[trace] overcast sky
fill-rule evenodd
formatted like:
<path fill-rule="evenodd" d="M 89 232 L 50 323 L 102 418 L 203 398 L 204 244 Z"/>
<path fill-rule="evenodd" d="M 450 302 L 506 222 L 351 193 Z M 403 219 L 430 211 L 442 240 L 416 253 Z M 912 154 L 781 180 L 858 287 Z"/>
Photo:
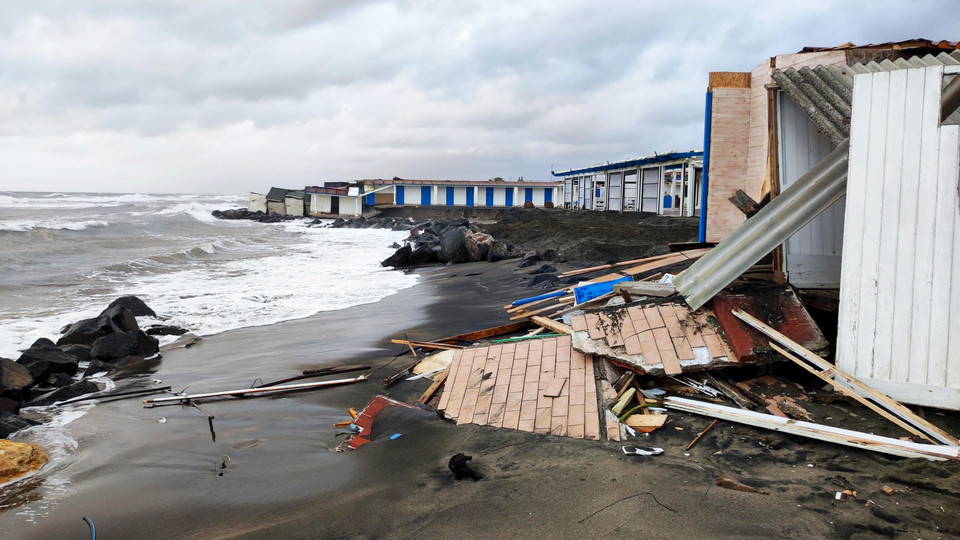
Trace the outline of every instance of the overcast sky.
<path fill-rule="evenodd" d="M 496 177 L 548 180 L 550 172 L 666 151 L 702 149 L 704 96 L 709 71 L 749 71 L 772 55 L 796 52 L 804 46 L 834 46 L 850 41 L 859 44 L 918 38 L 960 40 L 960 13 L 954 1 L 733 1 L 419 0 L 408 1 L 218 0 L 5 0 L 0 11 L 0 190 L 240 193 L 364 178 L 485 179 Z"/>

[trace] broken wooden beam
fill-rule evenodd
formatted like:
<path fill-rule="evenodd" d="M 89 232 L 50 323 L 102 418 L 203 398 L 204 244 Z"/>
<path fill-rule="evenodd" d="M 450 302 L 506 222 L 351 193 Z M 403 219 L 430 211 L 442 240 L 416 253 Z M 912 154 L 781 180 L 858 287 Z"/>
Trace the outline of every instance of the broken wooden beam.
<path fill-rule="evenodd" d="M 755 214 L 759 209 L 759 203 L 754 200 L 741 189 L 737 189 L 734 193 L 735 194 L 727 199 L 746 216 L 749 217 Z"/>
<path fill-rule="evenodd" d="M 411 347 L 419 347 L 429 349 L 435 349 L 458 350 L 464 348 L 463 346 L 445 343 L 429 342 L 424 342 L 408 340 L 391 339 L 392 343 L 407 345 Z"/>
<path fill-rule="evenodd" d="M 936 445 L 907 441 L 818 424 L 801 421 L 678 397 L 666 397 L 662 404 L 669 409 L 677 410 L 735 422 L 756 427 L 802 436 L 827 442 L 909 458 L 924 458 L 930 460 L 960 460 L 960 446 Z"/>
<path fill-rule="evenodd" d="M 564 334 L 572 334 L 572 328 L 567 325 L 542 316 L 534 316 L 529 319 L 534 323 L 554 332 Z"/>
<path fill-rule="evenodd" d="M 672 284 L 643 281 L 634 281 L 630 282 L 617 283 L 613 287 L 613 292 L 620 293 L 626 292 L 631 295 L 643 296 L 664 297 L 669 296 L 676 293 L 676 289 Z"/>
<path fill-rule="evenodd" d="M 853 376 L 830 363 L 749 314 L 738 308 L 731 312 L 737 317 L 781 344 L 799 357 L 787 356 L 792 360 L 816 374 L 839 390 L 850 395 L 865 405 L 869 402 L 874 405 L 866 405 L 876 412 L 885 411 L 881 415 L 914 434 L 931 441 L 952 445 L 960 444 L 958 440 L 914 413 L 906 407 L 885 394 L 861 382 Z"/>
<path fill-rule="evenodd" d="M 448 366 L 440 375 L 417 400 L 417 404 L 429 402 L 440 387 L 443 386 L 450 373 L 450 367 Z"/>
<path fill-rule="evenodd" d="M 444 338 L 434 340 L 430 343 L 445 343 L 461 341 L 466 341 L 470 342 L 520 331 L 532 325 L 527 321 L 516 322 L 494 327 L 460 334 Z"/>

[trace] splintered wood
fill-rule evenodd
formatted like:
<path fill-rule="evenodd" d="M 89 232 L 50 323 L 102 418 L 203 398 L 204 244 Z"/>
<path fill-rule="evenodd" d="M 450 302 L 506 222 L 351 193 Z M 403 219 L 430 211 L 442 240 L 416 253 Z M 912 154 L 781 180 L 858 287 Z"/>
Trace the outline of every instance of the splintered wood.
<path fill-rule="evenodd" d="M 570 336 L 563 336 L 456 351 L 438 408 L 446 416 L 462 424 L 470 423 L 596 440 L 600 438 L 600 425 L 592 356 L 573 351 Z"/>
<path fill-rule="evenodd" d="M 680 374 L 687 363 L 705 367 L 716 362 L 736 362 L 737 359 L 713 324 L 709 324 L 707 311 L 702 309 L 695 313 L 683 304 L 664 303 L 643 306 L 634 305 L 574 316 L 570 322 L 574 332 L 586 332 L 577 339 L 584 340 L 588 339 L 606 345 L 610 350 L 603 353 L 614 360 L 629 364 L 649 372 L 663 371 L 666 375 Z M 578 340 L 577 348 L 582 348 Z"/>

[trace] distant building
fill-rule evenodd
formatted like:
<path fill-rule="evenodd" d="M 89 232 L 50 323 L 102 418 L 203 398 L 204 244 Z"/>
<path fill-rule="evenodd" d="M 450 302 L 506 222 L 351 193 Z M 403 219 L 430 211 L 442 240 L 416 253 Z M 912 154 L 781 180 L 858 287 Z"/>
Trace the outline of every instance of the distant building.
<path fill-rule="evenodd" d="M 314 217 L 359 217 L 363 211 L 363 201 L 361 195 L 361 187 L 355 184 L 351 185 L 347 183 L 328 183 L 321 187 L 315 186 L 309 186 L 304 189 L 308 199 L 307 215 Z"/>
<path fill-rule="evenodd" d="M 673 152 L 551 173 L 561 179 L 564 187 L 563 203 L 566 208 L 620 212 L 646 212 L 670 215 L 695 216 L 699 208 L 699 184 L 701 175 L 703 151 Z"/>
<path fill-rule="evenodd" d="M 549 208 L 559 204 L 563 182 L 551 181 L 542 182 L 528 181 L 502 181 L 414 180 L 395 178 L 393 179 L 370 179 L 362 181 L 365 199 L 364 203 L 368 206 L 389 204 L 403 206 L 491 207 L 521 207 L 528 206 Z"/>

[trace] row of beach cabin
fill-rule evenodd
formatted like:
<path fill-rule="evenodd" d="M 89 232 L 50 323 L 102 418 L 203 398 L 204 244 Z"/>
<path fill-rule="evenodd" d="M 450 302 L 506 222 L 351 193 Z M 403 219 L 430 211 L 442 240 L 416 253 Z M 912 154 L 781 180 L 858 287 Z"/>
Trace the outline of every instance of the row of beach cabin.
<path fill-rule="evenodd" d="M 356 217 L 376 207 L 401 206 L 420 206 L 496 208 L 522 207 L 547 208 L 561 207 L 571 209 L 628 212 L 642 212 L 694 216 L 699 208 L 699 179 L 701 174 L 702 152 L 673 153 L 664 154 L 552 173 L 559 179 L 552 181 L 514 181 L 492 180 L 484 181 L 380 179 L 345 182 L 329 182 L 322 186 L 308 186 L 301 190 L 273 188 L 266 194 L 251 193 L 248 210 L 291 216 L 331 217 Z"/>

